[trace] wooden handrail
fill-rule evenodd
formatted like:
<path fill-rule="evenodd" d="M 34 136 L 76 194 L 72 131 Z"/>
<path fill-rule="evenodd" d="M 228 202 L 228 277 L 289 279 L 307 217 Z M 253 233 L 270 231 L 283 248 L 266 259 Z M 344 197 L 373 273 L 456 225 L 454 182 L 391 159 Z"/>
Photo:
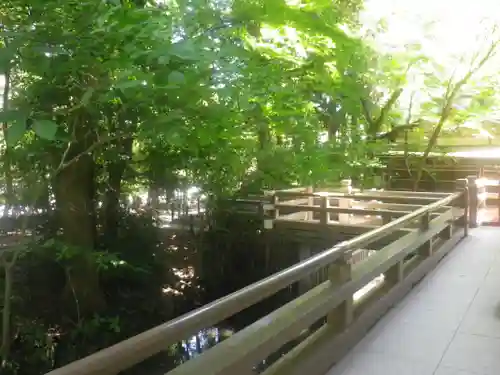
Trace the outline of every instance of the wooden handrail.
<path fill-rule="evenodd" d="M 283 203 L 275 204 L 275 208 L 280 209 L 286 208 L 296 210 L 300 212 L 305 212 L 309 211 L 323 213 L 321 212 L 336 213 L 341 213 L 361 215 L 371 215 L 382 216 L 386 215 L 396 217 L 400 217 L 409 214 L 413 212 L 413 210 L 396 210 L 374 209 L 355 208 L 323 207 L 319 205 L 315 205 L 311 206 L 294 204 Z"/>
<path fill-rule="evenodd" d="M 308 198 L 306 197 L 318 198 L 322 196 L 326 196 L 333 200 L 335 199 L 348 198 L 361 201 L 377 200 L 387 202 L 399 202 L 403 201 L 408 202 L 419 202 L 423 204 L 428 204 L 436 201 L 446 196 L 446 194 L 440 193 L 427 193 L 415 192 L 415 194 L 410 194 L 413 192 L 408 192 L 408 195 L 396 194 L 392 191 L 372 191 L 374 192 L 360 193 L 352 193 L 352 194 L 337 192 L 307 193 L 301 192 L 295 193 L 290 193 L 276 192 L 276 196 L 280 198 Z"/>
<path fill-rule="evenodd" d="M 451 224 L 453 216 L 450 209 L 430 222 L 429 216 L 432 212 L 468 197 L 465 189 L 438 200 L 430 199 L 432 203 L 396 219 L 385 225 L 347 241 L 342 242 L 322 252 L 288 268 L 195 310 L 89 356 L 47 373 L 47 375 L 114 375 L 166 349 L 170 345 L 180 341 L 204 328 L 210 327 L 274 294 L 284 288 L 325 267 L 337 264 L 346 264 L 351 253 L 403 228 L 408 224 L 418 219 L 422 220 L 423 225 L 420 233 L 409 233 L 404 237 L 408 242 L 398 250 L 384 248 L 382 254 L 391 251 L 395 254 L 390 260 L 364 273 L 360 267 L 347 284 L 335 285 L 330 282 L 323 283 L 302 296 L 241 331 L 201 356 L 182 365 L 171 372 L 172 375 L 205 373 L 211 375 L 236 373 L 236 369 L 242 370 L 258 358 L 263 358 L 297 335 L 312 322 L 325 315 L 372 278 L 373 274 L 384 272 L 398 262 L 402 261 L 409 251 L 427 241 Z"/>

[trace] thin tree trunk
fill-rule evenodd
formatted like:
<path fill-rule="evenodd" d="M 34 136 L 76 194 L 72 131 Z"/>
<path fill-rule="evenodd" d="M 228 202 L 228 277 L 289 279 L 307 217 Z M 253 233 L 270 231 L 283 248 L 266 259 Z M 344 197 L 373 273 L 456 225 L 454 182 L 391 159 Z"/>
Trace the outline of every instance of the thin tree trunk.
<path fill-rule="evenodd" d="M 6 363 L 10 354 L 11 336 L 11 308 L 12 302 L 11 300 L 13 284 L 13 264 L 7 264 L 7 262 L 4 266 L 4 298 L 2 317 L 2 344 L 1 348 L 2 364 L 2 368 Z"/>
<path fill-rule="evenodd" d="M 12 205 L 14 196 L 13 191 L 13 179 L 12 175 L 11 166 L 10 153 L 7 144 L 5 144 L 4 155 L 4 163 L 3 163 L 5 183 L 5 202 L 3 216 L 7 216 Z M 9 68 L 5 74 L 5 84 L 3 92 L 3 111 L 6 112 L 9 108 L 10 83 L 11 77 Z M 2 125 L 2 129 L 5 143 L 7 139 L 7 124 L 5 121 Z"/>

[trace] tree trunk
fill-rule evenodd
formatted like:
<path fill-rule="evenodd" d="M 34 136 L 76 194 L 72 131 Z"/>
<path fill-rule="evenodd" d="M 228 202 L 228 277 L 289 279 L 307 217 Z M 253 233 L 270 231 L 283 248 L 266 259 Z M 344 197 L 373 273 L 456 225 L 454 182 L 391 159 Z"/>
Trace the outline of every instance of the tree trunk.
<path fill-rule="evenodd" d="M 12 175 L 10 153 L 8 147 L 6 143 L 4 153 L 4 161 L 3 168 L 4 166 L 5 189 L 5 202 L 3 216 L 7 216 L 13 203 L 14 198 L 13 185 L 13 180 Z M 3 94 L 3 111 L 6 112 L 9 108 L 10 82 L 10 69 L 4 75 L 5 82 Z M 2 129 L 5 143 L 7 139 L 7 123 L 2 123 Z"/>
<path fill-rule="evenodd" d="M 147 206 L 154 218 L 158 219 L 158 216 L 160 204 L 159 196 L 160 198 L 160 189 L 156 182 L 150 182 L 150 185 L 148 191 Z M 179 210 L 179 218 L 182 214 Z"/>
<path fill-rule="evenodd" d="M 132 146 L 133 142 L 132 138 L 123 139 L 121 146 L 122 150 L 122 154 L 116 162 L 111 163 L 107 166 L 108 180 L 107 188 L 105 195 L 105 204 L 104 208 L 105 224 L 105 234 L 107 241 L 114 241 L 118 233 L 118 227 L 120 208 L 121 184 L 127 163 L 127 161 L 132 152 Z"/>
<path fill-rule="evenodd" d="M 104 299 L 99 286 L 98 272 L 93 253 L 96 232 L 95 215 L 94 161 L 92 155 L 84 154 L 89 145 L 87 126 L 78 122 L 75 126 L 75 138 L 67 155 L 65 162 L 73 161 L 55 176 L 55 190 L 59 225 L 63 232 L 63 239 L 66 245 L 74 249 L 70 254 L 76 254 L 67 260 L 67 276 L 64 299 L 75 307 L 75 311 L 78 318 L 85 315 L 98 312 L 105 306 Z"/>

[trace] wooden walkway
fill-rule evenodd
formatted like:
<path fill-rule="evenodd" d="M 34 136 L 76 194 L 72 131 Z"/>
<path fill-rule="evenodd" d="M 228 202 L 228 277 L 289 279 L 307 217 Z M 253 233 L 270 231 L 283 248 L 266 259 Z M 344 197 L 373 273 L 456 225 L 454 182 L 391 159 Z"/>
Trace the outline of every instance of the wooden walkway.
<path fill-rule="evenodd" d="M 444 258 L 435 270 L 427 277 L 374 327 L 367 335 L 328 375 L 500 375 L 500 230 L 496 228 L 480 227 L 471 232 L 470 236 L 462 241 L 449 256 Z"/>

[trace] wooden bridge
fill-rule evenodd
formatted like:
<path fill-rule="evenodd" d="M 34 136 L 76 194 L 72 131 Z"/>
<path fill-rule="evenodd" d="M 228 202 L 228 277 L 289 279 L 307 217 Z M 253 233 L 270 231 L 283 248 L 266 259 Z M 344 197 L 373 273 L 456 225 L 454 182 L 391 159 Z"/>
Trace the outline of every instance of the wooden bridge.
<path fill-rule="evenodd" d="M 267 363 L 259 372 L 268 375 L 391 375 L 499 374 L 500 368 L 500 325 L 498 315 L 500 268 L 500 229 L 477 227 L 485 204 L 485 186 L 472 179 L 458 181 L 455 193 L 319 191 L 303 190 L 276 192 L 271 201 L 262 207 L 266 214 L 265 228 L 304 240 L 304 245 L 313 240 L 334 241 L 338 233 L 349 233 L 351 237 L 316 254 L 309 251 L 301 262 L 236 292 L 141 334 L 49 373 L 46 375 L 116 375 L 203 329 L 214 325 L 295 283 L 302 282 L 304 286 L 302 294 L 199 356 L 170 371 L 168 375 L 248 375 L 257 373 L 257 364 Z"/>

